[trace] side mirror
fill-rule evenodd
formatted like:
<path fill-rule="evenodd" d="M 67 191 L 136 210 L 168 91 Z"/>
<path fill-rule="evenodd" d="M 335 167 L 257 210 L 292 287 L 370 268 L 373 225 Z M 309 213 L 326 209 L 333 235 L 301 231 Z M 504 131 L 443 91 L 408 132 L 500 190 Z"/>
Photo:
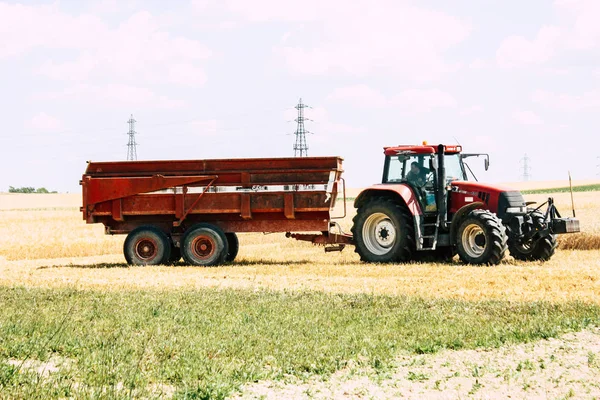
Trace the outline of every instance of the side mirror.
<path fill-rule="evenodd" d="M 487 171 L 489 168 L 489 158 L 486 157 L 484 161 L 485 170 Z"/>

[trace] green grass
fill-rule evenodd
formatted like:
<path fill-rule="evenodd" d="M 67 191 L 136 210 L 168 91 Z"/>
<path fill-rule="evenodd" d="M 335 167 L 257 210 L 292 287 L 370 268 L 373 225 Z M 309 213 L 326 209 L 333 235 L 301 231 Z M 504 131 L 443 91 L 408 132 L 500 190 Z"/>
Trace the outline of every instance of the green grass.
<path fill-rule="evenodd" d="M 453 349 L 488 347 L 552 337 L 564 332 L 600 324 L 600 306 L 580 303 L 554 304 L 546 303 L 470 302 L 366 295 L 343 295 L 314 292 L 280 292 L 204 289 L 196 291 L 119 291 L 111 292 L 14 288 L 0 287 L 0 398 L 87 398 L 160 397 L 160 392 L 152 391 L 158 383 L 174 387 L 176 398 L 223 398 L 245 383 L 265 379 L 284 379 L 288 374 L 303 378 L 316 374 L 326 377 L 354 360 L 352 364 L 386 372 L 399 352 L 430 353 L 446 348 Z M 9 364 L 9 360 L 45 360 L 57 358 L 69 360 L 64 368 L 43 378 L 35 372 Z"/>
<path fill-rule="evenodd" d="M 529 190 L 523 190 L 522 193 L 525 194 L 542 194 L 559 193 L 570 192 L 570 187 L 566 187 L 554 188 L 541 189 Z M 600 191 L 600 184 L 594 184 L 590 185 L 573 186 L 573 192 L 581 192 Z"/>

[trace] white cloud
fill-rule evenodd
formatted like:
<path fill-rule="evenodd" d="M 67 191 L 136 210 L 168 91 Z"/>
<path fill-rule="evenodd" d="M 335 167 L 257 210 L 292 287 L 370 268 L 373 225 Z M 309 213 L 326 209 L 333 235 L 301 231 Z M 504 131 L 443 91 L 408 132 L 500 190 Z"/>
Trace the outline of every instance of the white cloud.
<path fill-rule="evenodd" d="M 453 96 L 446 92 L 436 89 L 409 89 L 388 97 L 364 84 L 350 86 L 336 89 L 327 98 L 328 100 L 348 103 L 361 108 L 389 108 L 398 109 L 399 112 L 406 114 L 429 112 L 437 108 L 453 108 L 457 107 L 457 101 Z"/>
<path fill-rule="evenodd" d="M 170 83 L 179 84 L 183 86 L 201 87 L 206 83 L 207 79 L 206 75 L 203 69 L 194 66 L 190 64 L 174 64 L 169 67 L 168 80 Z"/>
<path fill-rule="evenodd" d="M 460 114 L 460 115 L 465 116 L 471 115 L 477 113 L 482 112 L 484 108 L 480 105 L 475 105 L 461 109 Z"/>
<path fill-rule="evenodd" d="M 40 93 L 34 96 L 35 99 L 42 100 L 65 100 L 82 104 L 98 104 L 104 107 L 123 108 L 170 109 L 174 108 L 185 107 L 185 102 L 169 98 L 158 94 L 147 88 L 118 84 L 99 85 L 79 84 L 61 91 Z"/>
<path fill-rule="evenodd" d="M 513 119 L 517 122 L 524 125 L 542 125 L 543 121 L 540 116 L 535 113 L 531 111 L 515 111 L 513 114 Z"/>
<path fill-rule="evenodd" d="M 168 19 L 153 15 L 145 10 L 133 14 L 114 29 L 96 16 L 83 14 L 75 16 L 60 11 L 58 3 L 51 6 L 33 6 L 11 5 L 0 3 L 0 58 L 14 58 L 38 48 L 50 50 L 66 50 L 71 52 L 53 53 L 61 55 L 59 59 L 48 59 L 35 69 L 37 73 L 58 80 L 69 80 L 83 82 L 96 78 L 111 82 L 118 82 L 130 84 L 163 83 L 164 76 L 170 76 L 169 82 L 186 85 L 190 82 L 173 76 L 180 72 L 187 78 L 193 78 L 191 83 L 197 86 L 202 84 L 207 80 L 201 63 L 212 56 L 211 50 L 198 41 L 171 34 L 166 29 L 171 23 Z"/>
<path fill-rule="evenodd" d="M 480 58 L 476 58 L 476 59 L 469 63 L 468 67 L 471 69 L 481 69 L 487 67 L 489 63 L 486 61 Z"/>
<path fill-rule="evenodd" d="M 414 113 L 429 112 L 436 108 L 453 108 L 457 107 L 457 102 L 453 96 L 446 92 L 436 89 L 410 89 L 402 92 L 391 99 L 392 106 L 399 109 L 400 112 L 405 113 Z"/>
<path fill-rule="evenodd" d="M 600 26 L 598 23 L 598 17 L 600 14 L 600 3 L 596 0 L 556 0 L 555 5 L 558 11 L 566 14 L 570 16 L 574 19 L 567 41 L 569 46 L 578 49 L 588 49 L 596 47 L 600 44 Z"/>
<path fill-rule="evenodd" d="M 600 14 L 600 2 L 596 0 L 555 0 L 554 5 L 557 13 L 561 18 L 561 25 L 544 26 L 540 29 L 534 39 L 528 39 L 522 36 L 514 35 L 507 38 L 502 42 L 496 54 L 497 63 L 502 67 L 514 67 L 538 64 L 544 63 L 559 53 L 569 50 L 587 50 L 600 47 L 600 25 L 597 18 Z"/>
<path fill-rule="evenodd" d="M 319 31 L 318 39 L 311 40 L 309 34 L 298 35 L 295 44 L 288 39 L 285 46 L 276 47 L 275 52 L 284 59 L 287 66 L 293 73 L 314 75 L 341 74 L 353 76 L 364 76 L 374 73 L 386 72 L 412 80 L 427 81 L 437 79 L 449 72 L 456 70 L 458 66 L 445 60 L 444 53 L 467 38 L 471 29 L 466 22 L 442 12 L 412 6 L 404 2 L 393 0 L 380 0 L 376 8 L 367 0 L 348 2 L 343 0 L 291 2 L 275 0 L 258 0 L 250 2 L 243 0 L 230 0 L 225 2 L 230 10 L 251 22 L 279 21 L 306 23 L 312 31 Z"/>
<path fill-rule="evenodd" d="M 40 112 L 33 117 L 28 121 L 27 125 L 28 127 L 40 132 L 49 133 L 60 131 L 65 127 L 62 121 L 56 117 L 55 117 L 44 112 Z"/>
<path fill-rule="evenodd" d="M 538 90 L 532 94 L 532 101 L 546 107 L 562 111 L 572 112 L 579 111 L 588 111 L 586 110 L 596 111 L 600 110 L 600 91 L 596 90 L 587 92 L 580 95 L 564 94 L 557 93 L 544 90 Z"/>
<path fill-rule="evenodd" d="M 331 101 L 347 102 L 359 107 L 368 108 L 377 108 L 389 106 L 389 100 L 381 93 L 364 84 L 359 84 L 357 85 L 349 86 L 336 89 L 326 98 Z"/>
<path fill-rule="evenodd" d="M 545 62 L 554 55 L 561 36 L 561 31 L 558 27 L 546 26 L 539 31 L 535 39 L 529 40 L 521 36 L 510 36 L 503 41 L 496 53 L 496 60 L 500 67 L 515 67 L 524 65 L 539 64 Z"/>

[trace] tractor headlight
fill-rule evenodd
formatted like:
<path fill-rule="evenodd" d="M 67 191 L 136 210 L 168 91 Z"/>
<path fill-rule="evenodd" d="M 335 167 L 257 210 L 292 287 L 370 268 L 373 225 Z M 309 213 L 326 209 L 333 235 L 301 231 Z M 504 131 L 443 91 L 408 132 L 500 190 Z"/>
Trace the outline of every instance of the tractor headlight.
<path fill-rule="evenodd" d="M 527 213 L 527 207 L 525 206 L 521 206 L 523 207 L 509 207 L 506 209 L 506 213 L 513 214 L 523 214 Z"/>

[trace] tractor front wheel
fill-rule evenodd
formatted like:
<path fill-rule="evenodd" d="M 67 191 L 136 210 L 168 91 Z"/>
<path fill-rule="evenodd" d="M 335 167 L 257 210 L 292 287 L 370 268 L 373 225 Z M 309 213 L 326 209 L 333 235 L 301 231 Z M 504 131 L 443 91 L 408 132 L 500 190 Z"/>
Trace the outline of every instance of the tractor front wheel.
<path fill-rule="evenodd" d="M 411 260 L 415 246 L 414 235 L 414 229 L 411 215 L 406 207 L 389 198 L 373 198 L 358 209 L 357 214 L 353 220 L 352 232 L 355 239 L 355 251 L 360 255 L 361 261 L 385 263 L 398 261 L 402 262 Z"/>
<path fill-rule="evenodd" d="M 497 216 L 486 210 L 477 209 L 471 211 L 460 223 L 457 233 L 457 251 L 461 260 L 466 263 L 482 265 L 480 264 L 494 265 L 499 263 L 504 257 L 507 247 L 507 238 L 505 232 L 505 228 Z"/>

